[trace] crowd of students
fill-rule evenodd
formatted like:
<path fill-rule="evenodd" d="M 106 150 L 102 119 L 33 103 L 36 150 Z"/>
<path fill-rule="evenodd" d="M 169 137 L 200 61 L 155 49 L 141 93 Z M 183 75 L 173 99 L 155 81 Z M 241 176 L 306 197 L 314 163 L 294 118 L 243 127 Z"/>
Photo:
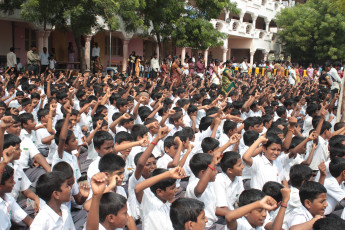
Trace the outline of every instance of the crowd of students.
<path fill-rule="evenodd" d="M 312 74 L 312 78 L 300 76 L 299 82 L 291 82 L 288 77 L 280 74 L 248 74 L 245 70 L 241 73 L 233 70 L 231 61 L 225 63 L 225 69 L 216 76 L 228 79 L 225 88 L 223 79 L 216 85 L 212 76 L 204 73 L 182 74 L 179 79 L 165 74 L 159 74 L 154 78 L 96 73 L 92 75 L 87 71 L 80 73 L 73 71 L 45 72 L 38 76 L 27 72 L 22 73 L 9 69 L 1 75 L 0 128 L 0 229 L 108 229 L 180 230 L 223 229 L 237 230 L 262 229 L 306 230 L 311 229 L 344 229 L 345 223 L 344 201 L 345 197 L 345 122 L 336 122 L 336 116 L 339 100 L 339 91 L 319 85 L 319 78 L 334 80 L 327 69 L 321 70 L 321 75 Z M 326 63 L 325 68 L 334 68 Z"/>

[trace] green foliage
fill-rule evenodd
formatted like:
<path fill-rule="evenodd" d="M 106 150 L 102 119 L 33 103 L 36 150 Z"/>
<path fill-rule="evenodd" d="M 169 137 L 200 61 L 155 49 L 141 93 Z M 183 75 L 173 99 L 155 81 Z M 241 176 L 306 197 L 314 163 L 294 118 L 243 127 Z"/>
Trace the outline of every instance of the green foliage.
<path fill-rule="evenodd" d="M 277 16 L 277 23 L 279 28 L 278 35 L 284 45 L 284 48 L 287 53 L 290 53 L 293 59 L 304 62 L 321 62 L 329 59 L 336 60 L 345 60 L 345 14 L 332 6 L 329 1 L 315 0 L 310 0 L 305 4 L 300 4 L 295 7 L 282 10 Z"/>

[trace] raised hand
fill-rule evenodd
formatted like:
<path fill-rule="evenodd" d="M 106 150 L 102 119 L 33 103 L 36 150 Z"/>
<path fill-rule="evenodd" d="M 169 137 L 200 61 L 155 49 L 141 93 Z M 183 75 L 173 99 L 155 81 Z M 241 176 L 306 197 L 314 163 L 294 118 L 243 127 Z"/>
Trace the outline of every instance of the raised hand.
<path fill-rule="evenodd" d="M 15 147 L 13 146 L 11 146 L 9 147 L 4 150 L 3 149 L 3 154 L 2 159 L 3 157 L 3 162 L 8 163 L 12 161 L 14 157 L 15 149 Z"/>
<path fill-rule="evenodd" d="M 186 177 L 186 175 L 184 169 L 178 166 L 179 167 L 176 167 L 172 169 L 169 171 L 170 175 L 171 178 L 176 179 L 181 179 L 185 177 Z"/>
<path fill-rule="evenodd" d="M 128 113 L 124 113 L 121 117 L 123 118 L 121 119 L 130 119 L 131 117 Z"/>
<path fill-rule="evenodd" d="M 96 129 L 94 130 L 100 130 L 102 126 L 103 122 L 103 120 L 98 120 L 97 123 Z"/>
<path fill-rule="evenodd" d="M 14 121 L 15 120 L 11 117 L 13 116 L 5 116 L 1 118 L 1 123 L 0 127 L 3 129 L 5 129 L 13 125 Z"/>
<path fill-rule="evenodd" d="M 269 196 L 266 196 L 259 201 L 260 205 L 260 207 L 270 211 L 275 209 L 277 207 L 277 203 L 273 198 Z"/>
<path fill-rule="evenodd" d="M 94 195 L 101 195 L 103 194 L 106 187 L 108 178 L 105 174 L 101 172 L 96 174 L 91 178 L 91 182 L 90 182 L 92 190 Z"/>
<path fill-rule="evenodd" d="M 63 107 L 67 114 L 71 114 L 72 110 L 71 106 L 69 101 L 67 101 L 64 105 Z"/>
<path fill-rule="evenodd" d="M 83 182 L 79 184 L 79 191 L 82 197 L 87 197 L 89 196 L 90 188 L 89 184 L 87 182 Z"/>
<path fill-rule="evenodd" d="M 169 130 L 167 126 L 164 127 L 159 129 L 157 136 L 159 139 L 163 139 L 164 138 L 168 135 L 171 130 Z"/>
<path fill-rule="evenodd" d="M 324 161 L 320 163 L 318 167 L 319 170 L 321 175 L 324 176 L 326 176 L 327 172 L 326 174 L 326 166 Z"/>
<path fill-rule="evenodd" d="M 229 141 L 231 144 L 231 145 L 236 143 L 241 139 L 241 135 L 239 134 L 234 134 L 230 137 Z"/>
<path fill-rule="evenodd" d="M 290 199 L 290 192 L 291 192 L 290 188 L 283 188 L 279 191 L 281 191 L 282 197 L 282 201 L 286 202 L 287 203 Z"/>

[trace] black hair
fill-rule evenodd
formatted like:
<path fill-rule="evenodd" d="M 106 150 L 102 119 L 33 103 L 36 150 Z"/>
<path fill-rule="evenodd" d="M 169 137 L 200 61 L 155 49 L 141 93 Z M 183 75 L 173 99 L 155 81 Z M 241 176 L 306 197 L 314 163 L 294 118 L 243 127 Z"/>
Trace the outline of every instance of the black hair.
<path fill-rule="evenodd" d="M 119 124 L 120 125 L 125 125 L 123 124 L 128 123 L 135 120 L 133 115 L 131 114 L 129 114 L 130 118 L 128 119 L 122 119 Z"/>
<path fill-rule="evenodd" d="M 168 136 L 164 141 L 164 149 L 167 148 L 171 148 L 169 147 L 174 146 L 174 137 L 172 136 Z"/>
<path fill-rule="evenodd" d="M 10 177 L 14 175 L 14 170 L 11 166 L 7 165 L 6 165 L 3 171 L 1 178 L 1 185 L 5 185 L 5 183 Z"/>
<path fill-rule="evenodd" d="M 147 132 L 148 134 L 148 128 L 144 125 L 140 124 L 136 124 L 134 125 L 133 126 L 131 132 L 132 137 L 134 141 L 136 141 L 138 137 L 143 137 Z"/>
<path fill-rule="evenodd" d="M 330 147 L 330 159 L 332 160 L 336 158 L 337 157 L 341 157 L 341 158 L 345 156 L 345 145 L 344 145 L 340 142 L 338 143 L 336 143 Z"/>
<path fill-rule="evenodd" d="M 53 172 L 57 171 L 60 172 L 64 173 L 64 174 L 67 179 L 73 177 L 74 175 L 74 174 L 73 170 L 70 164 L 64 161 L 60 161 L 62 162 L 59 162 L 53 166 L 52 171 Z"/>
<path fill-rule="evenodd" d="M 269 181 L 265 183 L 262 189 L 262 190 L 265 194 L 274 198 L 277 203 L 281 202 L 283 197 L 282 196 L 281 189 L 284 188 L 280 183 L 272 181 Z"/>
<path fill-rule="evenodd" d="M 267 142 L 263 144 L 263 147 L 267 148 L 271 145 L 275 143 L 276 144 L 278 144 L 282 146 L 282 140 L 276 135 L 266 135 L 267 140 L 268 138 Z"/>
<path fill-rule="evenodd" d="M 108 141 L 111 140 L 112 142 L 114 141 L 113 137 L 109 132 L 105 131 L 97 131 L 94 136 L 93 139 L 94 148 L 96 149 L 100 149 L 100 147 L 106 142 L 104 141 Z"/>
<path fill-rule="evenodd" d="M 188 198 L 179 198 L 172 203 L 170 209 L 170 217 L 174 230 L 185 230 L 185 225 L 188 221 L 197 222 L 198 217 L 204 209 L 205 206 L 203 202 L 196 199 Z"/>
<path fill-rule="evenodd" d="M 136 166 L 137 164 L 139 159 L 143 153 L 144 152 L 140 152 L 136 154 L 134 158 L 134 162 Z M 156 157 L 152 154 L 150 154 L 149 158 L 154 158 Z"/>
<path fill-rule="evenodd" d="M 224 134 L 228 134 L 230 130 L 231 131 L 232 131 L 236 129 L 237 125 L 236 123 L 230 120 L 227 120 L 224 122 L 223 129 Z"/>
<path fill-rule="evenodd" d="M 13 134 L 5 134 L 4 137 L 3 149 L 7 149 L 8 147 L 13 146 L 13 147 L 16 146 L 16 145 L 21 143 L 21 139 L 17 136 Z"/>
<path fill-rule="evenodd" d="M 345 169 L 345 159 L 340 157 L 336 157 L 330 162 L 329 166 L 329 170 L 332 176 L 336 178 L 340 176 L 341 174 Z"/>
<path fill-rule="evenodd" d="M 322 135 L 326 130 L 330 130 L 332 127 L 331 123 L 327 121 L 324 121 L 322 125 L 321 132 L 320 130 L 320 135 Z"/>
<path fill-rule="evenodd" d="M 125 141 L 133 141 L 133 139 L 132 135 L 127 132 L 123 131 L 119 131 L 121 132 L 116 133 L 115 138 L 115 143 L 120 144 Z"/>
<path fill-rule="evenodd" d="M 318 219 L 314 224 L 312 229 L 315 230 L 343 230 L 345 225 L 345 220 L 344 220 L 340 218 L 336 218 L 331 216 L 326 216 L 328 217 Z"/>
<path fill-rule="evenodd" d="M 286 108 L 283 106 L 278 106 L 276 110 L 276 112 L 279 117 L 283 116 L 286 112 Z"/>
<path fill-rule="evenodd" d="M 197 106 L 190 104 L 187 110 L 187 114 L 189 115 L 194 112 L 197 112 L 198 110 Z"/>
<path fill-rule="evenodd" d="M 207 152 L 212 151 L 214 150 L 218 147 L 219 147 L 220 142 L 216 139 L 211 137 L 207 137 L 203 139 L 201 143 L 201 147 L 204 153 L 209 153 Z"/>
<path fill-rule="evenodd" d="M 313 174 L 312 170 L 309 166 L 301 164 L 295 164 L 297 165 L 293 165 L 290 169 L 289 176 L 290 178 L 290 182 L 293 187 L 298 188 L 303 184 L 303 182 L 309 181 Z"/>
<path fill-rule="evenodd" d="M 202 117 L 199 124 L 199 128 L 200 132 L 202 132 L 208 129 L 211 125 L 214 118 L 212 117 L 204 116 L 206 117 Z"/>
<path fill-rule="evenodd" d="M 23 99 L 21 103 L 22 107 L 24 107 L 32 103 L 32 100 L 29 98 L 23 98 Z"/>
<path fill-rule="evenodd" d="M 170 116 L 169 121 L 170 124 L 174 124 L 174 122 L 176 122 L 182 117 L 182 113 L 178 112 L 174 113 L 174 114 Z"/>
<path fill-rule="evenodd" d="M 345 126 L 345 122 L 338 122 L 334 124 L 334 131 L 336 131 L 344 127 Z"/>
<path fill-rule="evenodd" d="M 115 171 L 120 170 L 125 167 L 125 163 L 124 159 L 120 156 L 112 153 L 102 156 L 101 158 L 98 165 L 100 172 L 107 172 L 111 174 Z"/>
<path fill-rule="evenodd" d="M 246 146 L 250 146 L 258 139 L 259 135 L 260 134 L 256 131 L 253 130 L 250 130 L 246 131 L 243 135 L 243 139 L 244 143 Z"/>
<path fill-rule="evenodd" d="M 318 105 L 314 103 L 309 103 L 306 109 L 306 113 L 310 116 L 311 116 L 316 113 L 318 109 Z"/>
<path fill-rule="evenodd" d="M 226 151 L 228 152 L 224 152 L 223 156 L 220 162 L 220 166 L 223 172 L 226 173 L 228 169 L 228 168 L 233 169 L 234 166 L 241 157 L 241 156 L 238 152 L 232 151 Z"/>
<path fill-rule="evenodd" d="M 104 110 L 108 111 L 106 106 L 102 105 L 98 105 L 97 110 L 96 108 L 96 112 L 97 114 L 102 112 Z"/>
<path fill-rule="evenodd" d="M 305 140 L 305 138 L 300 136 L 295 136 L 291 139 L 291 143 L 289 149 L 294 149 L 296 147 Z"/>
<path fill-rule="evenodd" d="M 118 100 L 117 98 L 116 105 L 117 108 L 122 107 L 126 105 L 128 105 L 128 101 L 126 99 L 120 98 Z"/>
<path fill-rule="evenodd" d="M 176 179 L 168 178 L 160 181 L 150 187 L 150 189 L 156 196 L 157 189 L 161 189 L 165 191 L 167 187 L 169 187 L 175 184 L 176 183 Z M 158 168 L 152 172 L 151 177 L 153 177 L 163 173 L 169 170 Z"/>
<path fill-rule="evenodd" d="M 204 153 L 198 153 L 200 154 L 196 154 L 191 158 L 190 163 L 190 168 L 193 173 L 197 178 L 198 176 L 200 171 L 205 170 L 209 167 L 208 166 L 212 161 L 212 157 L 210 154 Z"/>
<path fill-rule="evenodd" d="M 43 117 L 49 114 L 49 109 L 45 108 L 43 109 L 38 110 L 37 115 L 38 121 L 41 121 L 42 117 Z"/>
<path fill-rule="evenodd" d="M 120 210 L 126 206 L 126 203 L 127 201 L 125 197 L 119 194 L 111 192 L 109 192 L 103 194 L 100 200 L 99 209 L 99 222 L 102 223 L 103 223 L 108 215 L 112 214 L 116 216 Z"/>
<path fill-rule="evenodd" d="M 317 182 L 311 181 L 307 181 L 301 186 L 299 192 L 300 200 L 303 206 L 304 206 L 305 200 L 308 200 L 312 202 L 321 194 L 323 193 L 327 193 L 327 191 L 325 187 L 321 184 Z"/>
<path fill-rule="evenodd" d="M 23 124 L 27 124 L 27 123 L 29 120 L 34 121 L 34 118 L 32 114 L 30 113 L 23 113 L 19 115 L 20 123 L 21 121 L 21 125 L 23 128 Z"/>
<path fill-rule="evenodd" d="M 42 199 L 46 202 L 49 202 L 54 191 L 57 191 L 61 192 L 61 188 L 62 184 L 66 181 L 67 178 L 63 172 L 57 172 L 51 172 L 41 175 L 37 181 L 36 186 L 36 194 Z"/>
<path fill-rule="evenodd" d="M 243 207 L 244 206 L 260 200 L 265 196 L 265 193 L 257 189 L 247 189 L 249 190 L 245 190 L 240 194 L 239 199 L 239 204 L 238 202 L 239 207 Z"/>
<path fill-rule="evenodd" d="M 174 138 L 176 137 L 179 137 L 182 142 L 187 142 L 187 141 L 189 137 L 188 133 L 183 129 L 180 131 L 175 132 L 174 136 L 173 134 Z"/>

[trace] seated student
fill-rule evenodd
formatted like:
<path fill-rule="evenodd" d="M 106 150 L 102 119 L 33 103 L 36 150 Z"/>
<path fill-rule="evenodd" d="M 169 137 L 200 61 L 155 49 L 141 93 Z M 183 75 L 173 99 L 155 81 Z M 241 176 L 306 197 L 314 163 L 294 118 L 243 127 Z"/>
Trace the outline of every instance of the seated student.
<path fill-rule="evenodd" d="M 237 134 L 238 132 L 237 128 L 237 124 L 234 122 L 230 120 L 226 120 L 223 125 L 223 132 L 220 137 L 219 140 L 221 146 L 222 146 L 228 142 L 230 138 L 233 134 Z M 228 147 L 225 151 L 236 151 L 238 146 L 238 143 L 236 146 L 236 144 Z"/>
<path fill-rule="evenodd" d="M 157 160 L 157 167 L 160 168 L 168 169 L 169 168 L 173 168 L 178 166 L 183 167 L 183 165 L 180 165 L 180 159 L 182 148 L 182 142 L 179 137 L 168 136 L 164 141 L 164 149 L 165 153 L 162 157 Z"/>
<path fill-rule="evenodd" d="M 114 192 L 122 195 L 126 197 L 127 197 L 126 193 L 123 187 L 121 187 L 124 177 L 124 171 L 125 163 L 122 157 L 119 156 L 112 153 L 110 153 L 103 156 L 102 157 L 99 161 L 98 167 L 99 171 L 105 173 L 105 174 L 109 179 L 107 182 L 107 187 L 104 192 Z M 88 211 L 90 207 L 92 199 L 92 190 L 90 190 L 90 193 L 87 201 L 85 202 L 84 207 L 86 211 Z"/>
<path fill-rule="evenodd" d="M 23 137 L 20 144 L 21 152 L 20 158 L 13 163 L 19 165 L 20 165 L 31 182 L 36 182 L 39 176 L 46 172 L 50 172 L 51 169 L 45 158 L 41 155 L 32 140 L 26 137 Z M 21 127 L 19 117 L 12 115 L 13 123 L 12 125 L 7 127 L 6 130 L 7 133 L 16 135 L 16 136 L 20 137 Z M 31 161 L 33 161 L 37 163 L 44 168 L 43 169 L 39 167 L 32 167 Z"/>
<path fill-rule="evenodd" d="M 267 211 L 273 210 L 277 208 L 277 204 L 275 200 L 270 196 L 266 196 L 262 191 L 255 189 L 250 189 L 242 192 L 239 198 L 239 208 L 238 208 L 227 213 L 226 217 L 227 227 L 230 230 L 244 229 L 249 230 L 254 228 L 257 229 L 264 229 L 263 226 L 271 225 L 271 229 L 281 229 L 283 220 L 284 214 L 285 209 L 280 209 L 276 219 L 271 224 L 270 220 L 267 220 Z"/>
<path fill-rule="evenodd" d="M 316 221 L 324 216 L 325 210 L 328 205 L 327 202 L 327 191 L 324 186 L 319 183 L 312 181 L 306 181 L 301 187 L 299 192 L 300 200 L 303 206 L 299 208 L 294 209 L 290 215 L 287 223 L 289 230 L 303 229 L 308 230 L 312 229 L 313 226 Z"/>
<path fill-rule="evenodd" d="M 186 191 L 186 197 L 191 198 L 197 199 L 204 202 L 206 208 L 205 213 L 208 220 L 206 227 L 209 228 L 214 227 L 217 220 L 216 213 L 219 208 L 216 207 L 216 196 L 214 183 L 217 173 L 216 165 L 220 162 L 221 158 L 220 156 L 220 152 L 216 153 L 212 156 L 206 153 L 195 154 L 192 158 L 190 162 L 190 167 L 193 174 L 195 176 L 190 178 Z"/>
<path fill-rule="evenodd" d="M 289 174 L 291 187 L 290 200 L 287 206 L 286 216 L 287 215 L 288 216 L 295 208 L 299 208 L 303 205 L 302 204 L 300 200 L 299 191 L 300 188 L 305 182 L 310 181 L 313 179 L 313 172 L 308 165 L 298 164 L 296 165 L 295 165 L 290 168 L 290 172 Z M 286 220 L 288 219 L 287 217 Z"/>
<path fill-rule="evenodd" d="M 131 133 L 134 123 L 134 119 L 133 115 L 125 113 L 114 113 L 112 117 L 113 122 L 110 124 L 109 128 L 113 133 L 117 133 L 123 131 Z"/>
<path fill-rule="evenodd" d="M 1 174 L 0 193 L 0 213 L 1 229 L 9 230 L 11 227 L 11 220 L 19 224 L 22 220 L 27 226 L 31 226 L 32 222 L 32 218 L 17 204 L 15 200 L 10 194 L 12 191 L 13 187 L 16 182 L 14 180 L 14 172 L 13 168 L 7 165 L 12 159 L 10 159 L 14 156 L 14 152 L 10 153 L 5 153 L 5 151 L 2 153 L 7 155 L 6 156 L 1 163 L 4 165 L 2 172 L 1 170 L 2 176 Z M 13 149 L 10 151 L 14 151 Z"/>
<path fill-rule="evenodd" d="M 173 229 L 172 226 L 169 215 L 170 211 L 170 202 L 173 201 L 175 196 L 177 192 L 176 184 L 176 180 L 184 178 L 185 176 L 184 170 L 180 167 L 177 167 L 169 171 L 164 169 L 155 169 L 152 173 L 151 177 L 139 183 L 135 187 L 135 191 L 138 202 L 141 204 L 143 217 L 142 217 L 143 229 L 157 229 L 168 230 Z M 150 191 L 145 189 L 150 187 Z"/>
<path fill-rule="evenodd" d="M 341 187 L 344 187 L 342 185 L 345 180 L 345 159 L 343 158 L 337 157 L 333 159 L 329 165 L 329 170 L 332 176 L 325 179 L 324 185 L 327 190 L 327 201 L 328 205 L 325 211 L 325 215 L 327 215 L 333 212 L 338 204 L 345 199 L 345 190 Z"/>
<path fill-rule="evenodd" d="M 264 184 L 269 181 L 275 181 L 281 184 L 282 180 L 279 174 L 280 172 L 276 160 L 279 155 L 280 156 L 282 143 L 280 138 L 275 135 L 270 135 L 266 137 L 261 136 L 255 141 L 245 153 L 242 158 L 247 165 L 251 168 L 251 180 L 250 184 L 251 188 L 261 189 Z M 262 147 L 263 154 L 259 155 L 255 151 L 261 143 L 264 143 Z"/>
<path fill-rule="evenodd" d="M 233 134 L 229 139 L 223 146 L 219 147 L 219 141 L 216 139 L 211 137 L 207 137 L 203 139 L 201 143 L 201 147 L 203 152 L 212 155 L 215 153 L 213 152 L 224 152 L 229 146 L 233 145 L 239 141 L 240 139 L 240 135 L 238 134 Z"/>
<path fill-rule="evenodd" d="M 204 207 L 205 209 L 204 203 L 198 200 L 189 198 L 179 198 L 174 201 L 171 205 L 170 210 L 170 217 L 174 230 L 204 230 L 207 222 L 207 218 L 205 215 Z"/>
<path fill-rule="evenodd" d="M 49 119 L 53 119 L 48 117 L 50 112 L 49 109 L 40 109 L 37 114 L 38 119 L 38 123 L 39 122 L 37 126 L 39 127 L 36 131 L 37 147 L 40 153 L 45 157 L 47 157 L 49 153 L 49 148 L 54 138 L 55 131 L 53 129 L 49 129 L 48 125 Z"/>
<path fill-rule="evenodd" d="M 180 112 L 176 112 L 172 114 L 170 112 L 163 116 L 161 122 L 160 121 L 160 126 L 163 127 L 167 125 L 170 130 L 171 130 L 168 136 L 173 136 L 177 131 L 181 131 L 184 126 L 183 117 L 182 113 Z M 170 116 L 169 120 L 169 124 L 166 124 L 166 119 L 167 121 L 168 116 Z"/>
<path fill-rule="evenodd" d="M 285 188 L 280 184 L 276 182 L 267 182 L 263 187 L 262 191 L 268 196 L 272 197 L 276 202 L 277 204 L 277 208 L 269 212 L 270 219 L 269 220 L 273 223 L 277 216 L 280 210 L 280 209 L 284 209 L 283 222 L 282 229 L 286 230 L 288 229 L 286 225 L 286 211 L 288 202 L 289 202 L 291 190 L 289 188 Z M 266 229 L 270 227 L 270 224 L 265 226 Z"/>
<path fill-rule="evenodd" d="M 98 155 L 92 162 L 89 166 L 88 170 L 87 171 L 87 176 L 89 183 L 91 180 L 92 176 L 99 172 L 98 165 L 101 158 L 101 157 L 114 151 L 114 141 L 113 137 L 109 132 L 105 131 L 96 131 L 93 137 L 93 144 L 94 148 Z"/>
<path fill-rule="evenodd" d="M 71 188 L 68 184 L 64 173 L 60 172 L 52 172 L 41 175 L 37 182 L 36 188 L 36 192 L 39 197 L 46 202 L 46 205 L 43 205 L 29 228 L 33 230 L 40 229 L 44 230 L 51 229 L 69 229 L 74 230 L 75 228 L 70 211 L 63 203 L 70 201 L 71 195 Z"/>
<path fill-rule="evenodd" d="M 157 119 L 153 118 L 149 118 L 145 120 L 144 124 L 148 129 L 148 141 L 151 142 L 158 133 L 160 127 L 158 122 Z M 158 145 L 154 148 L 153 153 L 153 155 L 157 158 L 163 155 L 161 150 L 163 143 L 161 140 L 160 142 L 156 143 Z"/>
<path fill-rule="evenodd" d="M 215 188 L 216 198 L 216 207 L 225 209 L 225 211 L 234 209 L 234 205 L 238 198 L 238 197 L 242 192 L 244 190 L 243 185 L 242 177 L 242 173 L 244 166 L 243 167 L 241 156 L 237 152 L 229 151 L 224 153 L 222 158 L 220 162 L 220 166 L 222 170 L 222 173 L 217 174 L 214 184 Z M 217 215 L 223 216 L 227 213 L 217 213 Z"/>
<path fill-rule="evenodd" d="M 98 173 L 93 176 L 91 180 L 91 187 L 93 192 L 91 205 L 87 219 L 86 229 L 91 230 L 99 230 L 104 229 L 108 230 L 123 229 L 128 223 L 128 216 L 127 211 L 126 198 L 122 195 L 110 192 L 105 193 L 106 185 L 108 178 L 104 173 Z M 127 229 L 133 229 L 129 225 Z"/>
<path fill-rule="evenodd" d="M 326 218 L 322 218 L 316 221 L 313 226 L 313 230 L 343 230 L 345 225 L 345 220 L 337 218 L 327 217 Z"/>

